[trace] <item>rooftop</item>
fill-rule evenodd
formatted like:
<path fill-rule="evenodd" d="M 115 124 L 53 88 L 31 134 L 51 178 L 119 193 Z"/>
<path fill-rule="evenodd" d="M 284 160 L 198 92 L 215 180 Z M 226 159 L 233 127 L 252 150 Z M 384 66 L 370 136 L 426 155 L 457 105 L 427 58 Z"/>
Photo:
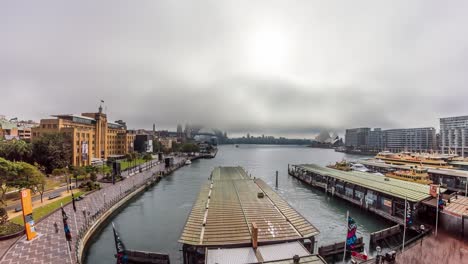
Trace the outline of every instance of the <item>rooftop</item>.
<path fill-rule="evenodd" d="M 348 171 L 348 172 L 319 166 L 314 164 L 305 164 L 301 165 L 295 165 L 305 170 L 334 178 L 361 186 L 371 190 L 386 194 L 403 199 L 407 198 L 410 201 L 415 202 L 419 202 L 430 197 L 429 192 L 429 185 L 420 184 L 376 175 L 369 173 L 354 171 Z"/>
<path fill-rule="evenodd" d="M 372 160 L 358 160 L 354 162 L 359 163 L 365 165 L 378 167 L 385 168 L 391 168 L 409 170 L 415 167 L 413 164 L 413 166 L 409 165 L 402 165 L 388 164 L 383 162 L 379 162 L 371 159 Z M 428 168 L 428 172 L 430 173 L 439 174 L 450 176 L 464 177 L 468 177 L 468 171 L 458 170 L 454 169 L 438 168 Z"/>
<path fill-rule="evenodd" d="M 298 242 L 293 242 L 289 243 L 284 243 L 271 245 L 259 246 L 256 252 L 252 247 L 235 248 L 209 249 L 207 250 L 206 259 L 206 264 L 225 263 L 235 264 L 254 263 L 293 263 L 292 258 L 296 255 L 300 257 L 300 263 L 326 263 L 323 259 L 316 255 L 312 255 Z"/>
<path fill-rule="evenodd" d="M 260 179 L 252 180 L 242 167 L 217 167 L 212 171 L 211 181 L 203 186 L 189 216 L 179 241 L 180 243 L 199 246 L 251 245 L 251 229 L 252 223 L 256 223 L 258 230 L 258 240 L 259 244 L 294 241 L 315 236 L 319 233 L 317 229 L 296 211 L 292 208 L 264 182 Z M 258 193 L 264 193 L 263 199 L 258 197 Z"/>

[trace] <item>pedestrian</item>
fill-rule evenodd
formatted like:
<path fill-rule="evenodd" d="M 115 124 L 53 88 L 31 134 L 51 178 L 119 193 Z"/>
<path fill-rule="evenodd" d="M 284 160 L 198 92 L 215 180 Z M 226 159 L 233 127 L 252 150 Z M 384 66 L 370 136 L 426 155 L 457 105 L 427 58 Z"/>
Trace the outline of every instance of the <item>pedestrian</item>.
<path fill-rule="evenodd" d="M 58 226 L 56 222 L 54 222 L 55 233 L 58 233 L 59 231 L 59 230 Z"/>

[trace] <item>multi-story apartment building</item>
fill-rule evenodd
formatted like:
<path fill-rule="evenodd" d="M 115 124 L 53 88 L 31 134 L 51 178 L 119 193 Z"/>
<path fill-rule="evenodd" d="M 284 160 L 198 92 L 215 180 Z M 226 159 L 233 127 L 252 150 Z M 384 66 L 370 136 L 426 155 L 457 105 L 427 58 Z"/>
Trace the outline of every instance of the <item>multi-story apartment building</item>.
<path fill-rule="evenodd" d="M 436 137 L 436 132 L 434 128 L 430 127 L 424 128 L 418 128 L 396 129 L 390 129 L 384 131 L 383 136 L 384 148 L 393 151 L 401 151 L 422 152 L 426 152 L 430 151 L 437 150 Z"/>
<path fill-rule="evenodd" d="M 416 128 L 383 130 L 379 128 L 372 130 L 369 128 L 357 128 L 353 129 L 346 129 L 345 141 L 346 147 L 351 147 L 368 150 L 381 150 L 404 151 L 430 151 L 437 150 L 436 136 L 434 128 Z"/>
<path fill-rule="evenodd" d="M 464 157 L 468 156 L 468 116 L 460 116 L 454 117 L 440 118 L 440 133 L 441 149 L 442 153 L 454 153 Z"/>
<path fill-rule="evenodd" d="M 99 107 L 99 112 L 95 113 L 83 113 L 80 115 L 54 115 L 55 119 L 42 119 L 39 126 L 32 129 L 32 141 L 35 138 L 47 133 L 54 133 L 58 132 L 67 134 L 72 142 L 72 164 L 75 166 L 91 165 L 93 161 L 111 158 L 121 156 L 133 151 L 135 133 L 129 132 L 123 122 L 116 123 L 108 122 L 106 114 L 102 113 L 102 107 Z"/>
<path fill-rule="evenodd" d="M 369 131 L 368 140 L 368 147 L 371 149 L 379 150 L 383 148 L 384 144 L 383 137 L 384 134 L 381 128 L 374 128 L 373 130 Z"/>
<path fill-rule="evenodd" d="M 348 147 L 352 147 L 359 148 L 363 146 L 367 146 L 368 144 L 368 140 L 370 128 L 355 128 L 351 129 L 346 129 L 345 138 L 345 146 Z"/>

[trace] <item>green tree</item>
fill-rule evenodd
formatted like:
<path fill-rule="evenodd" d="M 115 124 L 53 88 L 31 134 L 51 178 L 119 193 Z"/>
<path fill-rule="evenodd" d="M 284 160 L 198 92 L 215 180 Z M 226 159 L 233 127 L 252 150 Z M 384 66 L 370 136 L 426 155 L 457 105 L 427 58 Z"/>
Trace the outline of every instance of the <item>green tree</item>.
<path fill-rule="evenodd" d="M 162 144 L 160 144 L 162 143 L 156 140 L 153 140 L 153 153 L 157 153 L 161 151 L 163 148 Z"/>
<path fill-rule="evenodd" d="M 0 157 L 2 157 L 8 160 L 13 161 L 31 161 L 32 153 L 32 145 L 29 143 L 25 141 L 21 140 L 12 140 L 8 141 L 0 141 Z"/>
<path fill-rule="evenodd" d="M 34 161 L 45 167 L 47 173 L 51 173 L 53 169 L 58 168 L 64 168 L 70 165 L 71 160 L 72 156 L 72 146 L 69 137 L 62 133 L 53 133 L 49 134 L 45 134 L 33 141 L 32 146 L 32 156 Z"/>
<path fill-rule="evenodd" d="M 90 179 L 92 182 L 96 182 L 97 180 L 97 174 L 95 172 L 91 172 L 90 175 Z"/>
<path fill-rule="evenodd" d="M 19 189 L 24 188 L 29 188 L 33 190 L 33 192 L 39 192 L 41 196 L 41 204 L 43 201 L 43 194 L 45 190 L 45 185 L 46 183 L 45 176 L 36 166 L 23 162 L 17 162 L 16 165 L 17 175 L 16 179 L 10 182 L 10 185 Z"/>
<path fill-rule="evenodd" d="M 181 145 L 180 150 L 181 152 L 188 153 L 195 152 L 199 152 L 199 146 L 197 144 L 193 143 L 185 143 Z"/>
<path fill-rule="evenodd" d="M 16 166 L 14 163 L 7 160 L 3 158 L 0 158 L 0 196 L 0 200 L 3 205 L 6 205 L 5 199 L 5 195 L 11 185 L 11 182 L 15 180 L 17 175 L 17 171 Z"/>
<path fill-rule="evenodd" d="M 152 155 L 149 153 L 145 153 L 143 157 L 143 158 L 145 161 L 149 161 L 152 160 Z"/>

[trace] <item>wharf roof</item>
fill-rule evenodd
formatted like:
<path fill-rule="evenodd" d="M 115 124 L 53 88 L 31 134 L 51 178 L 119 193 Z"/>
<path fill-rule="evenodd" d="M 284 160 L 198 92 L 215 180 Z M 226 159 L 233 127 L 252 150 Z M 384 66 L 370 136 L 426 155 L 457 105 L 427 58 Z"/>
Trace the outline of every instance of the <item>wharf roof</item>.
<path fill-rule="evenodd" d="M 269 245 L 259 246 L 255 252 L 252 247 L 230 248 L 213 248 L 207 250 L 206 259 L 206 264 L 224 263 L 233 264 L 256 263 L 293 263 L 294 254 L 301 258 L 299 263 L 310 263 L 317 264 L 326 263 L 322 258 L 316 255 L 312 255 L 306 250 L 302 244 L 296 241 L 297 242 L 284 243 Z"/>
<path fill-rule="evenodd" d="M 264 182 L 259 179 L 252 180 L 242 167 L 216 167 L 211 174 L 211 182 L 203 185 L 196 201 L 189 216 L 179 241 L 180 243 L 198 246 L 212 246 L 247 245 L 251 243 L 251 231 L 252 223 L 256 223 L 258 230 L 258 239 L 259 245 L 266 243 L 276 243 L 313 237 L 319 233 L 317 229 L 289 205 Z M 258 197 L 258 193 L 264 193 L 263 199 Z"/>
<path fill-rule="evenodd" d="M 462 177 L 468 177 L 468 171 L 454 169 L 438 168 L 430 168 L 424 167 L 427 168 L 429 173 L 445 175 L 449 176 Z M 355 162 L 365 165 L 378 167 L 385 168 L 392 168 L 410 170 L 410 169 L 415 167 L 416 166 L 404 165 L 400 165 L 388 164 L 383 162 L 379 162 L 372 160 L 359 160 Z"/>
<path fill-rule="evenodd" d="M 468 161 L 450 161 L 449 164 L 452 165 L 464 166 L 468 166 Z"/>
<path fill-rule="evenodd" d="M 430 197 L 429 192 L 429 185 L 420 184 L 376 175 L 370 173 L 354 171 L 344 171 L 323 167 L 313 164 L 305 164 L 301 165 L 294 165 L 307 171 L 341 180 L 347 182 L 375 191 L 403 199 L 407 199 L 412 202 L 419 202 Z"/>

